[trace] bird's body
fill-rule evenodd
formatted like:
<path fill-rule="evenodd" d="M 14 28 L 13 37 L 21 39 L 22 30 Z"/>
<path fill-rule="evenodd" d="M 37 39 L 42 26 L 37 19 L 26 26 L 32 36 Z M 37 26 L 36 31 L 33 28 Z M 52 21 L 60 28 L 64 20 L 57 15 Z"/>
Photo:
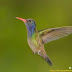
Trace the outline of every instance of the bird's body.
<path fill-rule="evenodd" d="M 35 54 L 39 49 L 44 47 L 44 46 L 38 34 L 39 33 L 34 33 L 32 37 L 28 37 L 27 40 L 30 47 Z"/>
<path fill-rule="evenodd" d="M 72 33 L 72 26 L 61 27 L 57 28 L 59 27 L 55 28 L 50 28 L 39 31 L 36 30 L 36 24 L 34 20 L 30 19 L 24 19 L 17 17 L 16 18 L 21 20 L 25 23 L 27 30 L 27 40 L 30 47 L 34 53 L 36 53 L 44 58 L 49 64 L 50 65 L 52 65 L 52 63 L 47 54 L 44 48 L 44 44 L 46 44 L 48 42 L 61 38 L 68 35 Z"/>
<path fill-rule="evenodd" d="M 30 47 L 33 52 L 38 54 L 44 58 L 51 66 L 52 64 L 49 58 L 46 53 L 45 48 L 44 50 L 44 45 L 40 37 L 38 32 L 34 29 L 36 31 L 34 32 L 31 30 L 27 29 L 27 40 Z M 28 30 L 29 30 L 29 31 L 28 32 Z M 30 34 L 31 33 L 33 34 Z"/>

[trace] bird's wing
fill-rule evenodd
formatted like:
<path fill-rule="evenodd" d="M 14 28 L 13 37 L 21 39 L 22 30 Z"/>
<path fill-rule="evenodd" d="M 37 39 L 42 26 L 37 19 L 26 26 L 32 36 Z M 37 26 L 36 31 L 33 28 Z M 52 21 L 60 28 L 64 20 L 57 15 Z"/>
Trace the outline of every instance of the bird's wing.
<path fill-rule="evenodd" d="M 67 26 L 63 27 L 59 27 L 55 28 L 50 28 L 38 31 L 39 35 L 42 40 L 44 44 L 48 42 L 50 42 L 54 40 L 56 40 L 60 38 L 64 37 L 72 33 L 72 26 Z"/>

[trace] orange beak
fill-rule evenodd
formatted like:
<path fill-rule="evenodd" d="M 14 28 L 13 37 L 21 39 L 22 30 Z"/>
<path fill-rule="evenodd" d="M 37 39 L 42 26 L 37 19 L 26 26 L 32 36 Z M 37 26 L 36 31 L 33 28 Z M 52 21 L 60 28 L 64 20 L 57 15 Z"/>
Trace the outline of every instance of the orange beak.
<path fill-rule="evenodd" d="M 27 20 L 26 19 L 22 19 L 22 18 L 17 17 L 15 18 L 23 21 L 23 22 L 27 22 Z"/>

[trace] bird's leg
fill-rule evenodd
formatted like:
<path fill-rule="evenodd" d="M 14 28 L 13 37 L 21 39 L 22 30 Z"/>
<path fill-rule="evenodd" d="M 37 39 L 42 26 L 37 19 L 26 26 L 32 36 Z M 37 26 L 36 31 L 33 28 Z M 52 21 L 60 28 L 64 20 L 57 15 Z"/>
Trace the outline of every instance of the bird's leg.
<path fill-rule="evenodd" d="M 39 50 L 38 52 L 38 56 L 40 54 L 41 50 Z"/>

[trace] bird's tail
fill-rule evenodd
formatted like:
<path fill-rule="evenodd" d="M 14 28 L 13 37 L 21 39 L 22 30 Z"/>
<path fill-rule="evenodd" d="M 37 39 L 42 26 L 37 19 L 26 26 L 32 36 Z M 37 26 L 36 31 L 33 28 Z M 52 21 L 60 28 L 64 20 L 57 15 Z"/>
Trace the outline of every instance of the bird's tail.
<path fill-rule="evenodd" d="M 52 63 L 50 59 L 47 55 L 46 53 L 41 52 L 39 55 L 44 58 L 49 65 L 52 66 Z"/>
<path fill-rule="evenodd" d="M 46 58 L 45 56 L 45 60 L 47 61 L 47 64 L 48 62 L 51 67 L 52 65 L 52 63 L 48 56 Z"/>

